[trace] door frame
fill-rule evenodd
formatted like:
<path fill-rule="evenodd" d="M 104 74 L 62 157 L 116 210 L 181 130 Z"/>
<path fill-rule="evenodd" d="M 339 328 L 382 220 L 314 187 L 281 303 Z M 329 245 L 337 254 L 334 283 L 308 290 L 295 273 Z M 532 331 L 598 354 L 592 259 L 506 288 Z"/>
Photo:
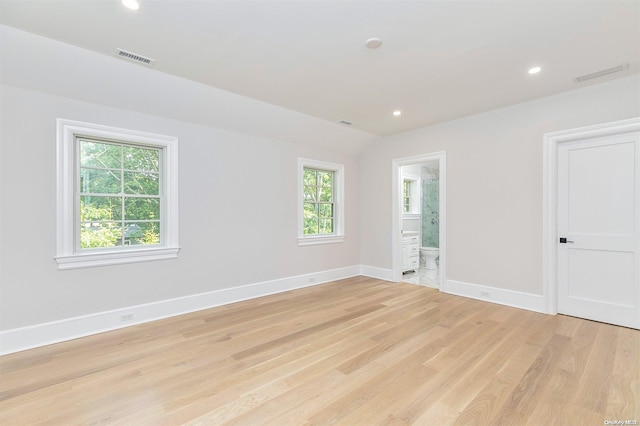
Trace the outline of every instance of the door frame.
<path fill-rule="evenodd" d="M 394 282 L 402 282 L 402 241 L 401 237 L 402 223 L 402 190 L 401 167 L 403 166 L 428 162 L 437 160 L 439 165 L 439 291 L 444 291 L 446 283 L 446 164 L 446 150 L 432 153 L 400 158 L 392 160 L 392 222 L 391 226 L 392 262 L 392 278 Z"/>
<path fill-rule="evenodd" d="M 579 140 L 598 137 L 609 136 L 640 130 L 640 116 L 629 119 L 549 133 L 544 134 L 543 141 L 543 258 L 542 276 L 544 307 L 545 313 L 554 315 L 558 313 L 557 306 L 558 279 L 557 275 L 558 267 L 558 245 L 557 241 L 558 235 L 557 199 L 558 195 L 558 149 L 560 145 Z"/>

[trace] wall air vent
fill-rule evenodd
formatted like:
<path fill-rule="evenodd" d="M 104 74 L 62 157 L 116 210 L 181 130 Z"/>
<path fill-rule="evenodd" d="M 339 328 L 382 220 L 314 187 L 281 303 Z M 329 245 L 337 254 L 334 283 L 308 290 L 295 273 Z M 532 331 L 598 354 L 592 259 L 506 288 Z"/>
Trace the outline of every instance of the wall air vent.
<path fill-rule="evenodd" d="M 576 77 L 575 80 L 577 83 L 581 83 L 585 81 L 597 78 L 614 73 L 623 71 L 628 69 L 628 63 L 623 63 L 623 64 L 610 68 L 591 73 Z"/>
<path fill-rule="evenodd" d="M 349 126 L 353 124 L 352 122 L 345 120 L 341 120 L 337 122 L 339 123 L 338 124 L 346 125 Z"/>
<path fill-rule="evenodd" d="M 117 51 L 117 55 L 124 58 L 137 62 L 142 63 L 147 65 L 151 65 L 156 60 L 146 57 L 118 48 Z"/>

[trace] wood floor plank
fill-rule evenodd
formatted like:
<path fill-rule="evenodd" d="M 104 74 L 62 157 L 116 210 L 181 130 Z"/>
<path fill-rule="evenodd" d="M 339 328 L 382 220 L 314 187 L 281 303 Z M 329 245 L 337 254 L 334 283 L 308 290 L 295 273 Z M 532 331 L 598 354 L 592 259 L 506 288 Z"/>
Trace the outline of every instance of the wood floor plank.
<path fill-rule="evenodd" d="M 580 407 L 596 412 L 606 412 L 606 408 L 609 397 L 609 390 L 615 357 L 619 327 L 606 324 L 598 323 L 596 338 L 590 354 L 586 361 L 583 373 L 580 376 L 580 380 L 574 401 Z"/>
<path fill-rule="evenodd" d="M 625 328 L 617 328 L 619 334 L 617 347 L 615 353 L 615 359 L 610 383 L 609 396 L 606 413 L 607 419 L 617 419 L 620 413 L 630 413 L 631 417 L 628 419 L 640 419 L 640 344 L 637 339 L 636 330 Z"/>
<path fill-rule="evenodd" d="M 443 329 L 439 327 L 438 332 L 425 331 L 420 339 L 412 339 L 405 341 L 393 351 L 386 354 L 364 368 L 357 370 L 350 376 L 353 380 L 351 385 L 341 393 L 338 398 L 333 398 L 332 403 L 313 415 L 308 420 L 310 424 L 333 424 L 352 414 L 369 401 L 382 394 L 390 396 L 392 393 L 387 394 L 385 390 L 390 387 L 398 377 L 402 378 L 407 377 L 411 370 L 419 371 L 427 375 L 432 375 L 437 372 L 431 367 L 423 368 L 422 360 L 432 352 L 438 350 L 438 345 L 429 343 L 434 338 L 438 339 Z"/>
<path fill-rule="evenodd" d="M 446 339 L 442 339 L 443 350 L 425 361 L 429 365 L 437 369 L 439 373 L 430 381 L 425 383 L 416 389 L 412 394 L 408 395 L 408 400 L 404 407 L 397 412 L 397 416 L 408 423 L 415 423 L 428 412 L 433 412 L 434 406 L 438 404 L 447 408 L 447 412 L 454 408 L 444 402 L 444 396 L 455 387 L 476 386 L 480 385 L 464 379 L 469 374 L 473 374 L 475 370 L 467 368 L 478 361 L 485 358 L 487 349 L 503 335 L 503 330 L 494 328 L 496 322 L 487 320 L 483 322 L 473 321 L 480 316 L 487 314 L 479 311 L 475 316 L 471 317 L 473 326 L 465 330 L 465 334 L 458 334 L 451 345 Z M 475 389 L 472 393 L 478 392 Z"/>
<path fill-rule="evenodd" d="M 540 394 L 546 384 L 549 373 L 558 362 L 564 351 L 568 350 L 570 339 L 565 336 L 554 334 L 541 352 L 539 357 L 535 360 L 511 394 L 511 398 L 501 409 L 496 419 L 496 424 L 524 424 L 536 407 L 537 401 L 541 399 Z"/>
<path fill-rule="evenodd" d="M 487 367 L 483 369 L 470 369 L 464 372 L 458 381 L 450 384 L 440 398 L 444 406 L 449 407 L 461 413 L 482 389 L 482 384 L 486 383 L 499 372 L 501 368 L 513 353 L 511 346 L 514 334 L 520 331 L 519 325 L 526 320 L 526 316 L 522 315 L 513 308 L 501 308 L 502 311 L 510 311 L 511 316 L 505 316 L 501 325 L 493 331 L 491 337 L 482 342 L 474 349 L 482 353 L 482 359 L 478 362 Z"/>
<path fill-rule="evenodd" d="M 259 425 L 476 425 L 603 424 L 605 420 L 640 420 L 640 331 L 564 316 L 551 316 L 441 293 L 429 288 L 362 277 L 353 278 L 277 294 L 0 357 L 0 425 L 44 424 L 56 426 L 79 424 L 154 425 L 198 424 Z"/>

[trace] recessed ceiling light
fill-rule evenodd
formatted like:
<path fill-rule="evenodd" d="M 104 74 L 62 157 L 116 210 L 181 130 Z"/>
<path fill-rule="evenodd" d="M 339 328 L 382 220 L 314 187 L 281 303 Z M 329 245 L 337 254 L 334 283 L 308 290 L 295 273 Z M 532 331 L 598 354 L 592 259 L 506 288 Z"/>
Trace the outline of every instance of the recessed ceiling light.
<path fill-rule="evenodd" d="M 121 3 L 126 7 L 129 9 L 134 10 L 138 10 L 140 7 L 140 2 L 139 4 L 138 0 L 121 0 Z"/>
<path fill-rule="evenodd" d="M 397 117 L 400 116 L 401 116 L 402 112 L 399 110 L 395 110 L 393 113 L 393 115 Z"/>
<path fill-rule="evenodd" d="M 528 70 L 528 74 L 532 74 L 531 75 L 539 73 L 541 71 L 541 67 L 537 66 L 533 67 Z"/>
<path fill-rule="evenodd" d="M 368 48 L 373 49 L 380 47 L 381 43 L 382 45 L 382 40 L 378 38 L 370 38 L 365 42 L 365 46 Z"/>

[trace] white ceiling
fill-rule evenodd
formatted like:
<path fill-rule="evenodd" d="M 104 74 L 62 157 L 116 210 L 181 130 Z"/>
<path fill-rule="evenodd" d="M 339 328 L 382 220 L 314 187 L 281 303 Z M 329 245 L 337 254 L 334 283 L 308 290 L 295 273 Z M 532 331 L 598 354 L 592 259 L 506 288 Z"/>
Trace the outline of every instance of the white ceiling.
<path fill-rule="evenodd" d="M 354 0 L 350 1 L 303 0 L 273 1 L 142 0 L 139 11 L 129 11 L 116 0 L 0 0 L 0 23 L 115 57 L 117 47 L 153 58 L 155 69 L 334 122 L 349 120 L 355 128 L 374 134 L 386 135 L 420 127 L 638 73 L 640 58 L 640 1 L 499 0 L 455 1 Z M 628 62 L 628 70 L 583 83 L 575 83 L 575 77 L 612 67 Z M 374 51 L 363 46 L 370 37 L 380 37 L 384 44 Z M 544 68 L 540 74 L 531 77 L 526 71 L 535 64 Z M 400 117 L 391 116 L 395 109 L 403 110 Z"/>

